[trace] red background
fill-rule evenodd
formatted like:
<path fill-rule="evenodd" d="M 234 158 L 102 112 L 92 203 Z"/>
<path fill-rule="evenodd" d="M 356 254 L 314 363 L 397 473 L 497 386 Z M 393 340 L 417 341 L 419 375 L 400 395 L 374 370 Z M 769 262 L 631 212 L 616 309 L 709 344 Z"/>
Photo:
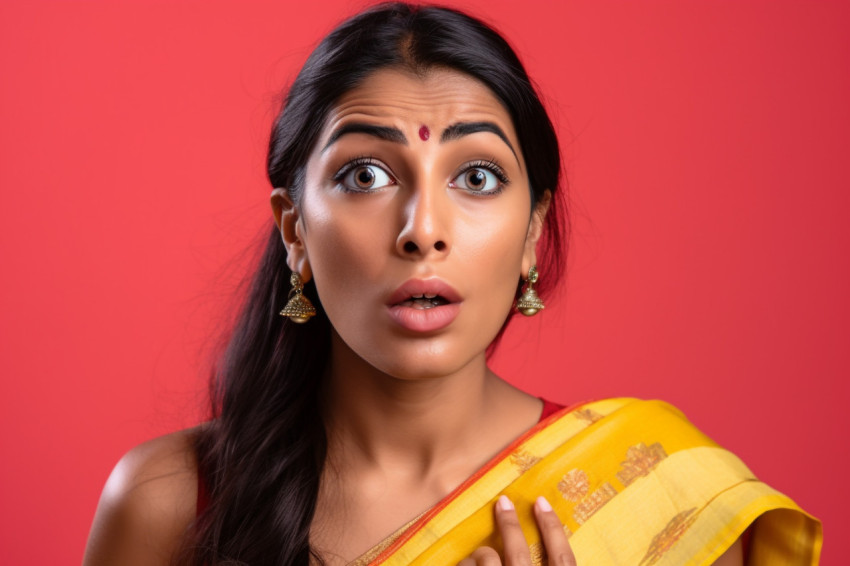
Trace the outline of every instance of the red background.
<path fill-rule="evenodd" d="M 497 358 L 497 369 L 523 388 L 563 402 L 617 395 L 663 398 L 681 407 L 697 425 L 742 457 L 756 473 L 825 521 L 825 564 L 837 563 L 848 521 L 839 508 L 847 503 L 850 283 L 850 168 L 850 4 L 841 2 L 628 2 L 594 1 L 566 2 L 469 0 L 454 3 L 495 23 L 514 43 L 541 88 L 561 133 L 572 192 L 575 227 L 565 296 L 535 319 L 517 321 Z M 198 422 L 210 350 L 228 315 L 228 305 L 257 233 L 270 221 L 263 164 L 267 132 L 282 88 L 320 37 L 361 2 L 165 1 L 17 1 L 0 4 L 0 250 L 3 271 L 0 328 L 0 563 L 9 564 L 73 563 L 80 559 L 100 489 L 116 459 L 138 441 Z"/>

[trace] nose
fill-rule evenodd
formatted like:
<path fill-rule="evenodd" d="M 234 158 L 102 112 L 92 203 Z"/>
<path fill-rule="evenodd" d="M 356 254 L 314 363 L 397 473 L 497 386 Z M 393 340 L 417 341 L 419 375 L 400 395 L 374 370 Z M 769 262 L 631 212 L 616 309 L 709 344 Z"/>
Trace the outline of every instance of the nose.
<path fill-rule="evenodd" d="M 449 231 L 447 227 L 450 203 L 443 196 L 439 190 L 420 189 L 412 192 L 404 207 L 402 217 L 403 226 L 397 238 L 396 247 L 399 254 L 410 259 L 420 259 L 428 257 L 437 257 L 447 255 L 450 249 Z"/>

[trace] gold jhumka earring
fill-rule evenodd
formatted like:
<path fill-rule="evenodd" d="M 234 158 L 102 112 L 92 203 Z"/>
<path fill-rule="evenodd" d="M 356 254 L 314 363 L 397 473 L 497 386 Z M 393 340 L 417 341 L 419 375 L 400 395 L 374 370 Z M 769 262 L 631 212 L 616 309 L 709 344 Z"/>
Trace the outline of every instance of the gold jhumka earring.
<path fill-rule="evenodd" d="M 316 315 L 316 310 L 313 304 L 303 294 L 303 284 L 299 273 L 293 271 L 290 278 L 292 288 L 289 293 L 289 300 L 285 307 L 278 313 L 282 316 L 287 317 L 294 322 L 299 324 L 307 322 L 310 318 Z"/>
<path fill-rule="evenodd" d="M 544 304 L 537 294 L 533 286 L 538 281 L 539 275 L 536 266 L 532 266 L 529 270 L 526 282 L 526 289 L 517 301 L 516 306 L 517 310 L 526 316 L 532 316 L 545 308 Z"/>

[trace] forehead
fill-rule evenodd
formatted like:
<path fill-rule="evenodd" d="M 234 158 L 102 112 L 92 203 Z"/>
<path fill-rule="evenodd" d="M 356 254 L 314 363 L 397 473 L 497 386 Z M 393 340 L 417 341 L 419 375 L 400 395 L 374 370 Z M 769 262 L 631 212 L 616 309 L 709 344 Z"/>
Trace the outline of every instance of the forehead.
<path fill-rule="evenodd" d="M 441 130 L 450 125 L 460 122 L 489 121 L 495 123 L 501 127 L 514 144 L 518 145 L 512 121 L 508 112 L 487 86 L 472 77 L 456 71 L 436 68 L 421 74 L 399 69 L 382 69 L 369 76 L 358 86 L 341 97 L 328 116 L 322 137 L 327 137 L 331 131 L 349 121 L 371 119 L 383 125 L 395 126 L 401 129 L 417 129 L 423 124 L 434 130 Z"/>

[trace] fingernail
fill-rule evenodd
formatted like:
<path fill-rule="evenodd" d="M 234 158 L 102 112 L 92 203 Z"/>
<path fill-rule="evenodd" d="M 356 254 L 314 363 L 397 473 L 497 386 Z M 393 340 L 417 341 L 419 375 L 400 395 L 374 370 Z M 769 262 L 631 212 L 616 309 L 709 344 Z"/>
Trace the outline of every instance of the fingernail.
<path fill-rule="evenodd" d="M 539 511 L 546 512 L 551 512 L 553 509 L 551 505 L 545 497 L 541 496 L 536 499 L 536 505 Z"/>
<path fill-rule="evenodd" d="M 497 508 L 501 511 L 509 511 L 514 510 L 514 505 L 507 496 L 501 495 L 497 502 Z"/>

